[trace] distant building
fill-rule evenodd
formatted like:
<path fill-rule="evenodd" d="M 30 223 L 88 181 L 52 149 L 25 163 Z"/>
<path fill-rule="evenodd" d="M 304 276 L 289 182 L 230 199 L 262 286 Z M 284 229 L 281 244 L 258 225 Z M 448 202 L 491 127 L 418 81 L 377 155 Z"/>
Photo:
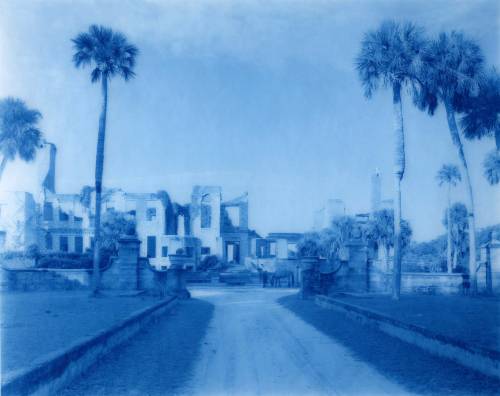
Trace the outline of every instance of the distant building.
<path fill-rule="evenodd" d="M 378 169 L 377 168 L 375 172 L 372 176 L 371 181 L 371 212 L 375 212 L 381 209 L 381 178 L 380 173 Z"/>
<path fill-rule="evenodd" d="M 283 259 L 296 258 L 298 250 L 297 245 L 304 234 L 299 233 L 271 233 L 265 238 L 260 238 L 255 240 L 255 258 L 272 258 Z"/>
<path fill-rule="evenodd" d="M 385 200 L 381 200 L 380 207 L 381 210 L 384 209 L 392 210 L 394 207 L 394 200 L 392 199 L 383 199 Z"/>
<path fill-rule="evenodd" d="M 329 199 L 323 208 L 314 213 L 314 223 L 313 230 L 319 231 L 326 228 L 330 226 L 334 218 L 345 215 L 345 205 L 342 199 Z"/>
<path fill-rule="evenodd" d="M 381 174 L 377 168 L 375 172 L 372 176 L 371 181 L 371 213 L 381 210 L 385 209 L 392 210 L 394 206 L 393 199 L 382 199 L 381 180 Z"/>
<path fill-rule="evenodd" d="M 0 193 L 0 251 L 4 251 L 11 250 L 16 251 L 37 243 L 37 234 L 36 230 L 37 216 L 36 204 L 32 195 L 26 192 L 14 192 L 4 191 Z"/>

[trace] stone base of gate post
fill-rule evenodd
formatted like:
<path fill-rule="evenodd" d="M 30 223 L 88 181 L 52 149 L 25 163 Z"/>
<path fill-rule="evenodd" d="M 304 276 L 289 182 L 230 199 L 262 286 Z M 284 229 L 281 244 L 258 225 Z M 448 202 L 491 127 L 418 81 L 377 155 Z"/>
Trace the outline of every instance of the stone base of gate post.
<path fill-rule="evenodd" d="M 319 261 L 318 257 L 305 257 L 300 259 L 301 289 L 301 298 L 306 299 L 314 294 L 313 285 L 313 277 L 314 271 L 317 266 Z"/>
<path fill-rule="evenodd" d="M 187 284 L 186 279 L 187 265 L 192 262 L 192 258 L 188 256 L 180 255 L 169 255 L 170 263 L 171 264 L 167 272 L 167 289 L 170 294 L 178 295 L 177 296 L 182 299 L 187 299 L 191 297 L 191 296 L 186 286 Z"/>

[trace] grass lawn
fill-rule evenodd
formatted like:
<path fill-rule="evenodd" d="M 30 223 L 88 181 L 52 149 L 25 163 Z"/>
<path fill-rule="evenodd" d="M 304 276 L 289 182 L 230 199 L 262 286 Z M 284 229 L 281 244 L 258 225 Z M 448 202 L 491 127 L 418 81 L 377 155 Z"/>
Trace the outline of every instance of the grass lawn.
<path fill-rule="evenodd" d="M 301 300 L 297 294 L 281 298 L 279 302 L 303 320 L 316 328 L 350 350 L 355 357 L 373 366 L 376 370 L 387 378 L 404 386 L 409 392 L 425 395 L 500 395 L 500 381 L 492 377 L 488 377 L 474 371 L 449 360 L 435 356 L 415 346 L 388 335 L 374 328 L 362 324 L 349 318 L 343 313 L 320 307 L 311 300 Z M 353 376 L 353 381 L 364 379 Z"/>
<path fill-rule="evenodd" d="M 500 351 L 500 298 L 496 297 L 439 296 L 413 295 L 403 295 L 399 301 L 392 300 L 390 296 L 375 295 L 373 296 L 342 296 L 336 298 L 341 301 L 369 309 L 394 318 L 406 323 L 413 324 L 450 337 L 484 348 Z"/>
<path fill-rule="evenodd" d="M 1 369 L 2 373 L 27 367 L 47 354 L 69 346 L 80 338 L 92 335 L 119 322 L 138 310 L 143 309 L 158 302 L 157 298 L 145 296 L 123 297 L 108 294 L 98 298 L 89 298 L 89 291 L 58 291 L 56 292 L 9 292 L 1 294 Z"/>

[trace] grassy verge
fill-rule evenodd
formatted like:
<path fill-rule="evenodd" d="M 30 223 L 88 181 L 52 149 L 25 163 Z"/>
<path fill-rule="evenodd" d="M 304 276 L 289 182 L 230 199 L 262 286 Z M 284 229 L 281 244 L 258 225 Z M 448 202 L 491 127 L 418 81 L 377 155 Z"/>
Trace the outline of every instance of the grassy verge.
<path fill-rule="evenodd" d="M 356 297 L 347 296 L 339 297 L 341 301 L 372 310 L 410 324 L 416 325 L 453 338 L 459 339 L 470 344 L 500 351 L 500 298 L 453 296 L 403 295 L 400 301 L 394 301 L 388 296 L 378 296 Z"/>
<path fill-rule="evenodd" d="M 387 378 L 402 385 L 412 392 L 430 395 L 499 395 L 500 381 L 477 373 L 451 361 L 434 356 L 414 346 L 389 336 L 384 333 L 351 320 L 341 313 L 321 308 L 311 300 L 302 300 L 296 295 L 282 297 L 278 302 L 302 319 L 349 349 L 355 356 L 371 365 Z"/>

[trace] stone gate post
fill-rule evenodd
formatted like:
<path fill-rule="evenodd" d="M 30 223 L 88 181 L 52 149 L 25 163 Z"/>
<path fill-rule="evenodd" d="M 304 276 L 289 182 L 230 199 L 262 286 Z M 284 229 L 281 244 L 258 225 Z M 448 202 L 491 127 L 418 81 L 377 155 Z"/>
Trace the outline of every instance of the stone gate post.
<path fill-rule="evenodd" d="M 139 266 L 140 240 L 134 236 L 125 236 L 119 239 L 118 260 L 118 288 L 122 290 L 137 290 L 139 287 Z"/>
<path fill-rule="evenodd" d="M 300 263 L 301 298 L 306 299 L 310 296 L 314 294 L 314 281 L 313 277 L 315 269 L 317 266 L 319 261 L 318 257 L 302 257 Z"/>

